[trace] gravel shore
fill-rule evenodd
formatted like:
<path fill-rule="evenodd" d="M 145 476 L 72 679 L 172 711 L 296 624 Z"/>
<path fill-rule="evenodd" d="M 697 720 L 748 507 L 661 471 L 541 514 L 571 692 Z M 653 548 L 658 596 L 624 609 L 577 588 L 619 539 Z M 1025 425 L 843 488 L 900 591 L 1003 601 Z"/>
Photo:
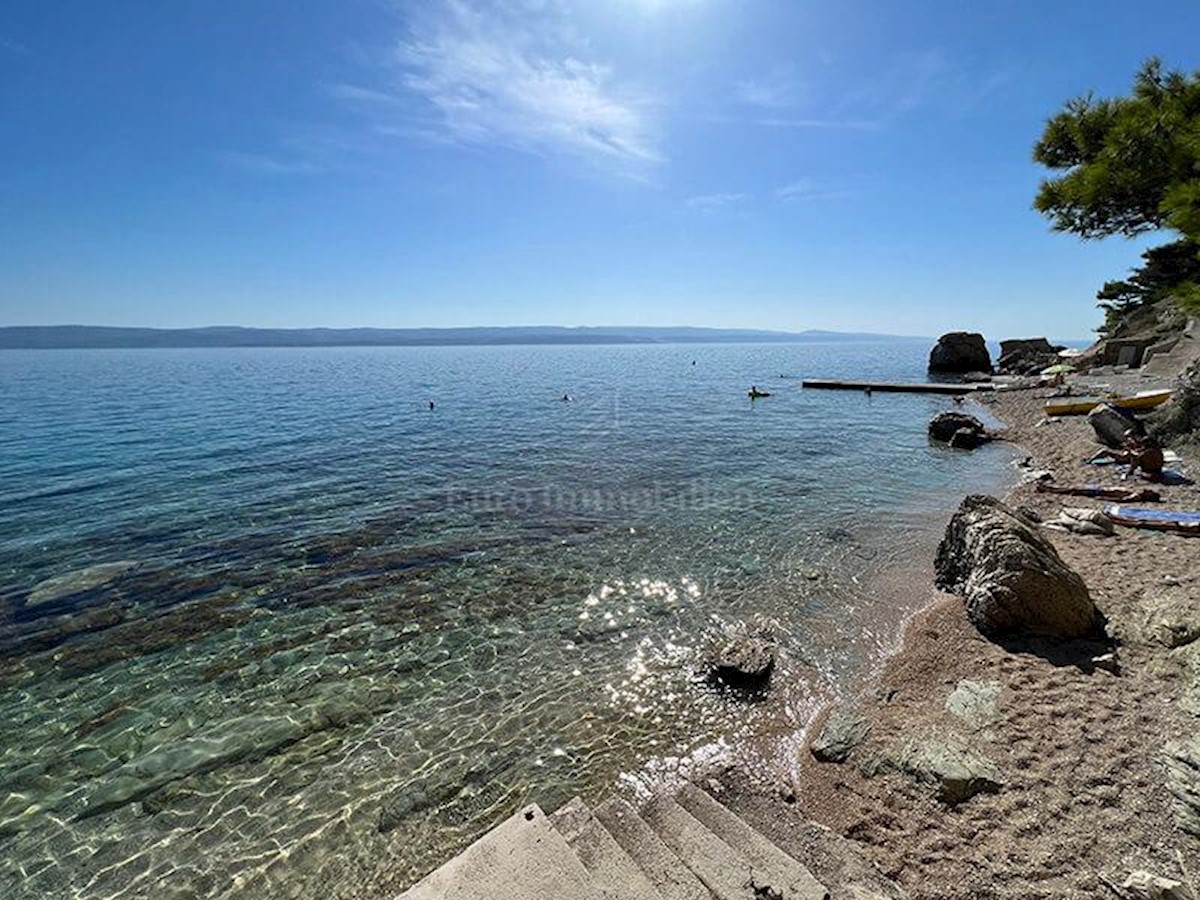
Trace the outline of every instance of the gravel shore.
<path fill-rule="evenodd" d="M 844 762 L 822 762 L 803 751 L 793 802 L 753 800 L 754 791 L 733 786 L 733 805 L 760 822 L 770 820 L 761 804 L 772 803 L 786 820 L 804 816 L 847 838 L 912 900 L 1117 897 L 1113 889 L 1133 870 L 1144 869 L 1186 882 L 1200 870 L 1200 840 L 1180 827 L 1164 761 L 1164 746 L 1197 733 L 1192 683 L 1200 674 L 1200 616 L 1200 538 L 1117 527 L 1115 536 L 1101 537 L 1046 531 L 1064 560 L 1083 576 L 1097 605 L 1107 617 L 1113 642 L 1018 639 L 1001 645 L 981 636 L 967 621 L 961 599 L 930 590 L 929 605 L 908 624 L 901 650 L 886 663 L 873 694 L 833 712 L 870 730 Z M 1119 466 L 1095 467 L 1082 462 L 1098 449 L 1085 417 L 1047 422 L 1041 410 L 1046 391 L 1022 391 L 987 397 L 987 411 L 1008 425 L 1005 436 L 1026 451 L 1026 470 L 1049 470 L 1057 484 L 1152 485 L 1121 481 Z M 1001 785 L 954 805 L 940 801 L 931 785 L 876 763 L 892 746 L 925 742 L 952 746 L 999 771 Z M 1006 501 L 1053 519 L 1063 506 L 1101 508 L 1102 501 L 1037 493 L 1029 482 L 1012 489 Z M 1200 485 L 1158 486 L 1166 509 L 1200 509 Z M 1195 477 L 1198 461 L 1185 456 L 1182 467 Z M 1115 664 L 1092 660 L 1115 649 Z M 926 584 L 933 585 L 932 558 Z"/>

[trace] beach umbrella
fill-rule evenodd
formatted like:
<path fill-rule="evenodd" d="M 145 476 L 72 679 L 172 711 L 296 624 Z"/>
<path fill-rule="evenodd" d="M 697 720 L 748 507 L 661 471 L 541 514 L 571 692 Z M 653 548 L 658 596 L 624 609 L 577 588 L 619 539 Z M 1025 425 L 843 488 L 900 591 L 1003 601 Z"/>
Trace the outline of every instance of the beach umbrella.
<path fill-rule="evenodd" d="M 1040 374 L 1045 375 L 1065 374 L 1075 371 L 1075 367 L 1069 364 L 1063 363 L 1059 363 L 1042 370 Z"/>

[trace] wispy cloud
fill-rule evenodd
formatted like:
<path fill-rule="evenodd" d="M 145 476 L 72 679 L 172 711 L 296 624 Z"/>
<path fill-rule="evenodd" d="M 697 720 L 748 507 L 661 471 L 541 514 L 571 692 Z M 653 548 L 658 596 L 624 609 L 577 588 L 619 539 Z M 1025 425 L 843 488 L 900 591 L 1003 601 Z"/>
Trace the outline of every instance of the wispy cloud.
<path fill-rule="evenodd" d="M 221 161 L 228 166 L 250 172 L 269 175 L 306 175 L 317 174 L 326 171 L 326 167 L 308 160 L 272 156 L 258 153 L 227 152 L 220 154 Z"/>
<path fill-rule="evenodd" d="M 952 69 L 941 53 L 933 50 L 919 53 L 902 55 L 881 66 L 875 74 L 846 90 L 832 107 L 831 115 L 838 118 L 844 117 L 890 124 L 924 105 L 930 98 L 939 83 Z"/>
<path fill-rule="evenodd" d="M 809 178 L 801 178 L 782 186 L 776 190 L 775 195 L 778 199 L 786 201 L 808 201 L 840 199 L 857 196 L 859 192 L 854 190 L 821 185 Z"/>
<path fill-rule="evenodd" d="M 588 44 L 574 35 L 567 8 L 556 3 L 529 4 L 515 11 L 458 0 L 451 0 L 434 8 L 422 8 L 408 21 L 409 35 L 398 44 L 391 66 L 395 96 L 424 106 L 421 117 L 432 122 L 433 133 L 453 143 L 505 147 L 543 156 L 568 156 L 605 169 L 634 174 L 665 161 L 656 136 L 655 105 L 649 94 L 618 78 L 611 66 L 590 57 Z M 363 100 L 368 95 L 341 86 L 344 99 Z M 429 121 L 421 124 L 422 132 L 430 132 Z"/>
<path fill-rule="evenodd" d="M 383 90 L 379 90 L 358 85 L 345 83 L 323 84 L 322 89 L 325 94 L 333 99 L 351 102 L 376 103 L 395 103 L 398 99 L 396 95 Z"/>
<path fill-rule="evenodd" d="M 877 129 L 884 123 L 880 120 L 862 119 L 836 119 L 773 117 L 762 117 L 751 120 L 751 123 L 765 127 L 789 129 L 833 129 L 866 130 Z"/>
<path fill-rule="evenodd" d="M 750 106 L 771 109 L 780 109 L 794 106 L 800 99 L 800 87 L 792 67 L 776 67 L 765 75 L 740 81 L 735 85 L 735 95 L 740 102 Z"/>
<path fill-rule="evenodd" d="M 742 204 L 749 199 L 749 195 L 745 193 L 714 193 L 716 194 L 696 195 L 688 198 L 686 204 L 689 209 L 704 211 L 714 211 Z"/>
<path fill-rule="evenodd" d="M 13 54 L 23 56 L 30 55 L 32 51 L 25 45 L 13 40 L 4 38 L 0 38 L 0 50 L 6 51 Z"/>

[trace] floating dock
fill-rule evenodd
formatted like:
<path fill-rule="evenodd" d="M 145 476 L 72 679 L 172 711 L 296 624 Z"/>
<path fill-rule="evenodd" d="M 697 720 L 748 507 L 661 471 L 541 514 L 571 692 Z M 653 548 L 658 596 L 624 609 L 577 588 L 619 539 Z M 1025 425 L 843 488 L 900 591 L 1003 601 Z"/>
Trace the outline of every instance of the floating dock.
<path fill-rule="evenodd" d="M 995 390 L 995 385 L 987 382 L 979 383 L 906 383 L 882 382 L 862 382 L 816 379 L 802 381 L 803 388 L 835 390 L 847 390 L 910 393 L 949 394 L 953 395 Z"/>

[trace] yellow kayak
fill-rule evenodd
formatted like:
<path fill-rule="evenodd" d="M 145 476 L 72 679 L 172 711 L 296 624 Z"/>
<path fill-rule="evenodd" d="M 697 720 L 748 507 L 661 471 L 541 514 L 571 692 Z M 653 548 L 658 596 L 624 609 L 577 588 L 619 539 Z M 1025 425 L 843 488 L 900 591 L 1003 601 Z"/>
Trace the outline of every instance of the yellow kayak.
<path fill-rule="evenodd" d="M 1173 392 L 1167 388 L 1163 390 L 1145 391 L 1130 395 L 1122 396 L 1078 398 L 1068 397 L 1045 404 L 1044 413 L 1049 416 L 1085 415 L 1099 404 L 1106 403 L 1125 409 L 1148 409 L 1159 405 L 1169 400 Z"/>

